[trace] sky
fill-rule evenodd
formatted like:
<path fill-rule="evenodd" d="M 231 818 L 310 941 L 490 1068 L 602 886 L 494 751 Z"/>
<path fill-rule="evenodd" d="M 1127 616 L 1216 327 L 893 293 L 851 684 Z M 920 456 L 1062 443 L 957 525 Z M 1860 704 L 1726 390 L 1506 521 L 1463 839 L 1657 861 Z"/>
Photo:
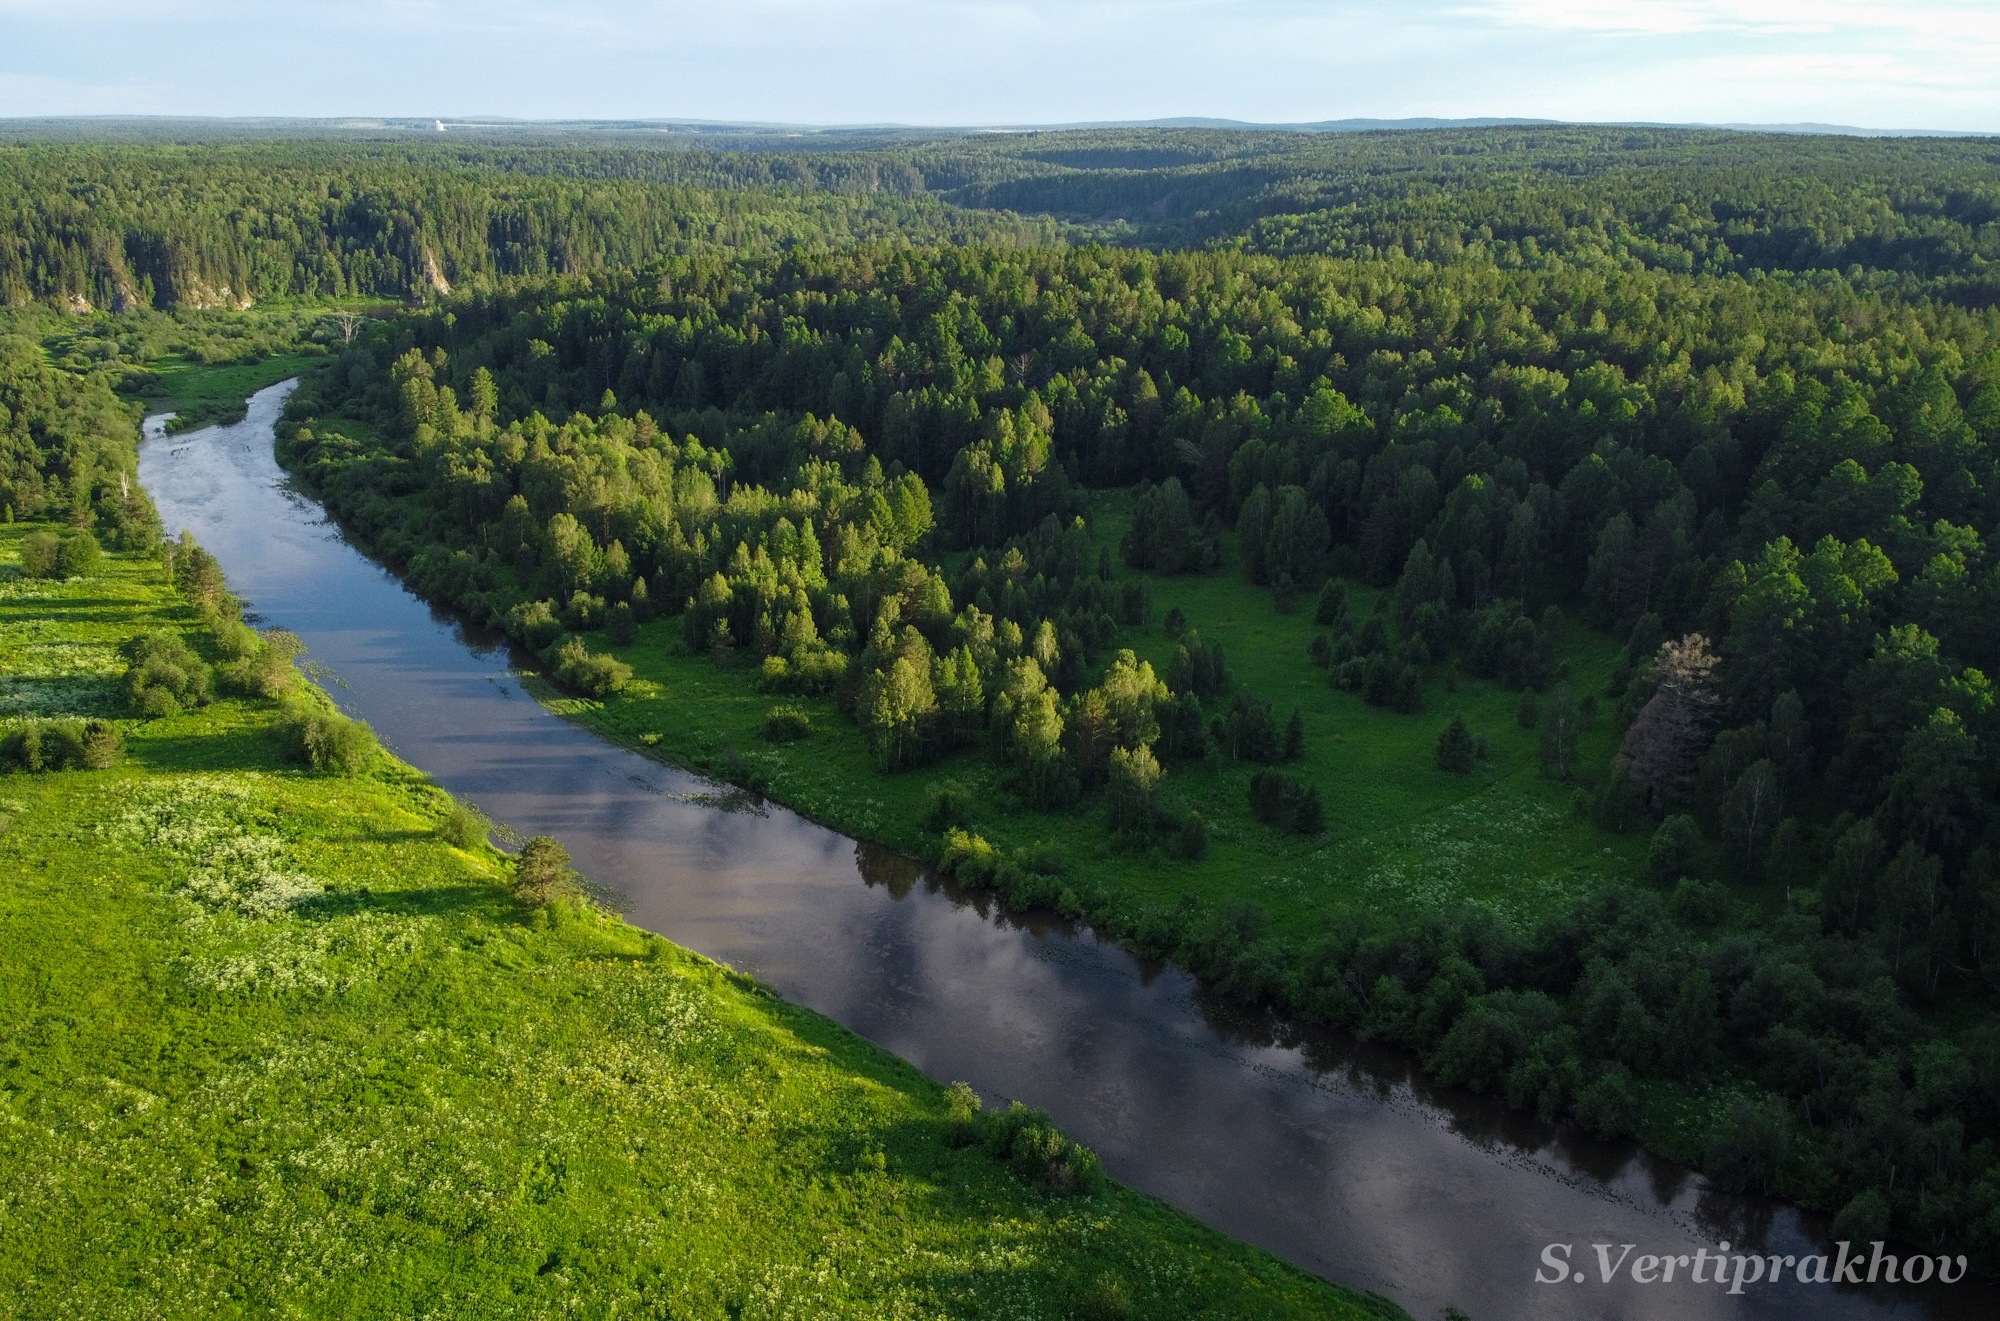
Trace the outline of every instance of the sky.
<path fill-rule="evenodd" d="M 1346 118 L 1513 116 L 1589 121 L 1800 123 L 2000 132 L 2000 0 L 1296 0 L 568 0 L 257 0 L 0 0 L 0 116 L 105 114 L 699 119 L 811 124 L 1015 125 L 1198 116 L 1281 123 Z"/>

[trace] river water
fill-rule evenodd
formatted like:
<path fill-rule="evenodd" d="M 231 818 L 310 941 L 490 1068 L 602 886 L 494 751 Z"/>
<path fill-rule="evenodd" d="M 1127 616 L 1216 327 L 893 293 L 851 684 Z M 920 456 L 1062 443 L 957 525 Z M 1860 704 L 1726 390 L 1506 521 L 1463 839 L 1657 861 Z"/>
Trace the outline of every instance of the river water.
<path fill-rule="evenodd" d="M 1111 1175 L 1326 1278 L 1383 1293 L 1426 1321 L 1453 1305 L 1479 1321 L 1555 1318 L 1987 1318 L 2000 1315 L 2000 1290 L 1974 1282 L 1899 1288 L 1752 1283 L 1737 1296 L 1709 1283 L 1633 1284 L 1629 1268 L 1606 1286 L 1592 1244 L 1637 1245 L 1636 1254 L 1690 1254 L 1729 1239 L 1737 1252 L 1804 1255 L 1827 1250 L 1821 1227 L 1782 1205 L 1707 1189 L 1700 1178 L 1621 1143 L 1602 1143 L 1412 1077 L 1406 1059 L 1332 1035 L 1305 1032 L 1213 1002 L 1180 970 L 1149 964 L 1060 918 L 1010 916 L 889 852 L 853 841 L 775 806 L 746 809 L 698 778 L 605 743 L 538 706 L 515 676 L 523 658 L 420 600 L 340 537 L 314 502 L 288 489 L 271 448 L 288 383 L 255 395 L 243 423 L 167 437 L 151 419 L 139 468 L 170 532 L 188 528 L 216 556 L 257 621 L 297 632 L 343 710 L 369 721 L 397 754 L 520 833 L 558 836 L 590 879 L 615 892 L 631 921 L 751 974 L 944 1080 L 967 1079 L 983 1096 L 1044 1106 L 1071 1135 L 1097 1149 Z M 1573 1244 L 1576 1279 L 1540 1285 L 1546 1244 Z"/>

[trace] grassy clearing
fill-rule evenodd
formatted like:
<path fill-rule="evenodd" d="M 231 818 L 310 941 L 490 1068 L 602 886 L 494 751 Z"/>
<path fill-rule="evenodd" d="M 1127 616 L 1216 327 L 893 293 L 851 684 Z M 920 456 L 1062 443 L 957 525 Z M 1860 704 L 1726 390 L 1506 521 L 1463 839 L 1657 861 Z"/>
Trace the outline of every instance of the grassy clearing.
<path fill-rule="evenodd" d="M 1463 905 L 1483 906 L 1516 923 L 1612 877 L 1629 875 L 1643 854 L 1644 840 L 1602 832 L 1571 811 L 1577 786 L 1545 779 L 1538 766 L 1538 735 L 1517 723 L 1520 695 L 1483 680 L 1433 681 L 1421 715 L 1397 715 L 1335 689 L 1306 653 L 1315 632 L 1310 598 L 1293 614 L 1278 614 L 1268 592 L 1249 586 L 1235 562 L 1207 576 L 1170 579 L 1120 568 L 1117 578 L 1145 580 L 1153 598 L 1152 621 L 1120 640 L 1164 673 L 1175 648 L 1159 621 L 1177 604 L 1206 641 L 1223 646 L 1239 688 L 1272 701 L 1281 719 L 1296 707 L 1306 723 L 1306 757 L 1283 768 L 1320 786 L 1329 829 L 1308 839 L 1259 824 L 1248 808 L 1249 763 L 1170 768 L 1163 792 L 1202 812 L 1211 826 L 1211 849 L 1203 861 L 1181 861 L 1156 848 L 1134 852 L 1110 841 L 1101 800 L 1093 797 L 1069 812 L 1052 814 L 1020 804 L 1002 785 L 1002 769 L 983 751 L 963 750 L 939 765 L 885 776 L 876 771 L 858 729 L 831 702 L 758 695 L 748 670 L 719 671 L 707 657 L 680 655 L 678 620 L 654 621 L 625 649 L 592 635 L 592 650 L 612 650 L 634 667 L 639 681 L 601 703 L 550 697 L 557 709 L 635 748 L 735 779 L 752 770 L 766 777 L 772 796 L 837 829 L 924 855 L 935 854 L 938 839 L 923 823 L 927 787 L 950 778 L 973 789 L 977 831 L 998 845 L 1056 844 L 1076 871 L 1133 902 L 1167 906 L 1186 893 L 1217 904 L 1249 899 L 1267 908 L 1279 933 L 1307 934 L 1328 905 L 1349 901 L 1386 914 L 1415 914 Z M 1600 690 L 1616 658 L 1616 645 L 1586 628 L 1569 625 L 1563 650 L 1578 694 Z M 1441 772 L 1433 762 L 1437 736 L 1456 713 L 1487 737 L 1492 754 L 1468 777 Z M 764 716 L 779 701 L 803 706 L 813 714 L 815 732 L 803 742 L 771 746 L 758 736 Z M 1118 497 L 1106 497 L 1091 518 L 1099 542 L 1115 546 L 1124 524 Z M 1615 747 L 1603 722 L 1581 739 L 1581 763 L 1603 767 Z M 1371 610 L 1375 593 L 1356 587 L 1351 599 L 1359 617 Z"/>
<path fill-rule="evenodd" d="M 173 355 L 148 363 L 147 369 L 153 379 L 144 395 L 147 411 L 176 413 L 168 428 L 172 432 L 242 420 L 249 395 L 297 374 L 319 359 L 313 355 L 287 353 L 270 355 L 256 362 L 219 365 L 202 363 L 184 355 Z"/>
<path fill-rule="evenodd" d="M 560 906 L 531 914 L 507 896 L 501 855 L 453 848 L 438 832 L 450 800 L 413 771 L 385 757 L 362 778 L 316 778 L 287 765 L 273 736 L 274 704 L 229 699 L 175 719 L 125 723 L 128 756 L 113 770 L 0 777 L 0 1316 L 1008 1316 L 1362 1317 L 1378 1310 L 1123 1188 L 1089 1199 L 1037 1194 L 979 1148 L 953 1148 L 945 1093 L 905 1064 L 821 1018 L 763 994 L 720 967 L 593 910 Z M 25 525 L 0 528 L 0 665 L 7 715 L 117 712 L 116 645 L 145 628 L 172 627 L 208 644 L 155 565 L 112 555 L 98 577 L 59 585 L 23 580 L 14 566 Z"/>

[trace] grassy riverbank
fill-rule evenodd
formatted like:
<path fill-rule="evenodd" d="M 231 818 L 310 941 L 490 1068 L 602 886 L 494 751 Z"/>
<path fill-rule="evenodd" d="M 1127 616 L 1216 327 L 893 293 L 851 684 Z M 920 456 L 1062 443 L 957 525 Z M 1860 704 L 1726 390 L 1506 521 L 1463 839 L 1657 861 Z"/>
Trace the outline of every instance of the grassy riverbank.
<path fill-rule="evenodd" d="M 168 430 L 178 432 L 218 423 L 227 424 L 244 418 L 248 396 L 299 373 L 314 362 L 313 356 L 295 353 L 279 353 L 256 361 L 220 365 L 206 364 L 180 356 L 153 363 L 145 397 L 149 411 L 174 413 Z"/>
<path fill-rule="evenodd" d="M 213 654 L 210 640 L 149 559 L 113 554 L 95 576 L 62 584 L 19 577 L 18 548 L 30 526 L 0 529 L 0 701 L 6 721 L 71 713 L 117 719 L 128 749 L 116 768 L 0 777 L 0 1316 L 247 1315 L 1105 1316 L 1360 1317 L 1379 1310 L 1123 1188 L 1080 1199 L 1038 1193 L 978 1147 L 955 1148 L 946 1093 L 904 1064 L 825 1020 L 759 992 L 712 963 L 587 908 L 524 909 L 507 895 L 503 856 L 445 842 L 446 795 L 388 756 L 352 779 L 309 775 L 284 757 L 274 702 L 229 698 L 166 720 L 124 718 L 117 646 L 140 632 L 166 627 Z"/>
<path fill-rule="evenodd" d="M 926 857 L 937 856 L 940 832 L 925 818 L 932 787 L 954 782 L 968 790 L 970 828 L 1002 849 L 1054 848 L 1071 886 L 1098 890 L 1125 912 L 1173 905 L 1185 894 L 1217 906 L 1249 900 L 1265 909 L 1280 935 L 1309 939 L 1326 907 L 1350 902 L 1383 914 L 1416 915 L 1480 906 L 1517 925 L 1638 867 L 1646 841 L 1601 831 L 1571 810 L 1578 785 L 1544 777 L 1537 758 L 1538 734 L 1517 721 L 1521 695 L 1482 678 L 1433 679 L 1420 714 L 1398 714 L 1334 688 L 1307 655 L 1317 627 L 1310 602 L 1280 614 L 1269 593 L 1249 587 L 1234 562 L 1208 575 L 1168 578 L 1119 566 L 1112 583 L 1144 582 L 1155 605 L 1148 625 L 1122 630 L 1118 641 L 1165 674 L 1176 645 L 1160 622 L 1177 605 L 1206 642 L 1222 647 L 1243 690 L 1271 699 L 1280 717 L 1296 709 L 1305 723 L 1305 756 L 1283 768 L 1320 789 L 1329 829 L 1305 838 L 1261 824 L 1249 809 L 1248 785 L 1257 765 L 1223 759 L 1171 766 L 1161 788 L 1167 800 L 1200 810 L 1210 829 L 1210 851 L 1198 862 L 1176 858 L 1162 840 L 1138 849 L 1115 840 L 1095 799 L 1061 813 L 1032 807 L 1006 788 L 1004 766 L 974 747 L 929 766 L 886 775 L 877 772 L 860 728 L 831 700 L 761 695 L 750 668 L 725 669 L 679 645 L 679 618 L 654 621 L 622 648 L 600 633 L 586 635 L 591 650 L 612 653 L 633 667 L 638 681 L 598 702 L 543 693 L 557 710 L 634 749 L 736 781 L 758 779 L 772 797 L 836 829 Z M 1605 637 L 1574 625 L 1564 632 L 1564 654 L 1579 692 L 1600 691 L 1617 652 Z M 1488 740 L 1490 755 L 1468 776 L 1438 770 L 1433 752 L 1441 729 L 1457 714 Z M 813 716 L 813 734 L 801 742 L 774 744 L 760 736 L 765 715 L 780 703 L 804 708 Z M 1609 762 L 1616 736 L 1602 720 L 1582 735 L 1580 762 L 1594 770 Z M 1103 497 L 1091 523 L 1100 545 L 1113 546 L 1123 527 L 1122 496 Z M 1356 585 L 1351 600 L 1364 618 L 1376 594 Z"/>

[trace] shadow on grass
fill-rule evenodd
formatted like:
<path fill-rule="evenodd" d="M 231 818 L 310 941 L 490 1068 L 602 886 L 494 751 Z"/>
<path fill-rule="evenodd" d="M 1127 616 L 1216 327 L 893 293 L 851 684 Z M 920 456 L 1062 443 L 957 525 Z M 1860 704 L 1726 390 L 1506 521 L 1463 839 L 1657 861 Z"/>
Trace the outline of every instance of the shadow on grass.
<path fill-rule="evenodd" d="M 470 884 L 459 886 L 431 886 L 383 892 L 366 888 L 326 893 L 302 899 L 290 908 L 293 915 L 307 921 L 329 921 L 366 912 L 402 917 L 426 917 L 479 916 L 499 925 L 517 917 L 520 906 L 503 890 L 494 886 Z"/>
<path fill-rule="evenodd" d="M 268 728 L 256 724 L 218 730 L 212 727 L 179 732 L 147 733 L 128 739 L 128 758 L 135 766 L 156 771 L 296 771 L 298 767 Z"/>
<path fill-rule="evenodd" d="M 62 622 L 87 617 L 93 622 L 121 625 L 130 628 L 135 610 L 145 610 L 153 603 L 144 596 L 134 595 L 122 598 L 97 596 L 83 597 L 34 598 L 21 604 L 35 606 L 34 614 L 50 622 Z M 156 612 L 163 618 L 173 612 L 169 608 Z"/>
<path fill-rule="evenodd" d="M 435 830 L 427 829 L 384 829 L 356 829 L 345 832 L 314 831 L 313 838 L 317 843 L 365 845 L 429 842 L 441 839 Z M 297 767 L 287 765 L 291 770 Z"/>

